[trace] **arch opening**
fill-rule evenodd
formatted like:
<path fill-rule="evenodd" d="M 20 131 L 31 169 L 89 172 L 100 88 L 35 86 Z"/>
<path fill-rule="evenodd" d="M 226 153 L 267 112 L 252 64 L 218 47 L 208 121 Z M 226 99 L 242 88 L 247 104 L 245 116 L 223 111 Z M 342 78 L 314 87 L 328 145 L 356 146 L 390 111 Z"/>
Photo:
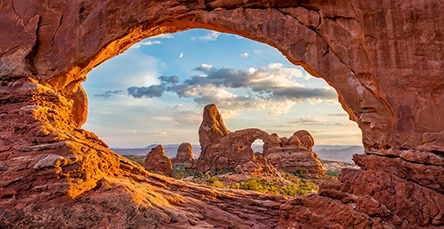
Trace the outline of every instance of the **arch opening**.
<path fill-rule="evenodd" d="M 252 143 L 252 147 L 255 153 L 259 153 L 262 154 L 263 152 L 264 141 L 263 140 L 258 138 L 259 139 L 257 139 Z"/>
<path fill-rule="evenodd" d="M 442 121 L 444 90 L 441 68 L 443 57 L 439 35 L 443 33 L 439 22 L 443 21 L 442 5 L 427 1 L 392 2 L 381 6 L 363 1 L 337 2 L 330 1 L 308 2 L 302 1 L 130 1 L 71 1 L 62 4 L 46 1 L 6 1 L 2 5 L 0 66 L 2 104 L 0 108 L 2 128 L 0 135 L 2 207 L 11 210 L 0 215 L 1 221 L 14 227 L 45 225 L 72 225 L 79 221 L 86 227 L 108 226 L 113 223 L 120 225 L 134 223 L 134 227 L 175 223 L 175 227 L 189 227 L 192 222 L 198 227 L 235 225 L 242 227 L 268 228 L 294 226 L 321 227 L 325 225 L 353 227 L 355 223 L 379 227 L 398 227 L 443 226 L 442 211 L 436 214 L 436 203 L 442 203 L 444 182 L 435 178 L 443 174 L 441 156 L 443 151 L 444 125 Z M 324 187 L 321 194 L 292 199 L 284 199 L 240 193 L 213 192 L 210 188 L 191 186 L 186 190 L 172 180 L 162 179 L 148 173 L 139 166 L 114 154 L 93 133 L 80 129 L 86 118 L 86 98 L 80 83 L 93 67 L 122 52 L 144 38 L 191 28 L 203 28 L 238 34 L 276 47 L 294 64 L 300 64 L 312 74 L 325 79 L 338 93 L 340 103 L 351 119 L 357 122 L 362 131 L 365 154 L 353 157 L 363 170 L 343 170 L 340 182 Z M 301 212 L 312 212 L 319 220 L 308 222 Z M 40 220 L 35 217 L 48 210 L 52 211 L 51 217 Z M 218 209 L 222 211 L 198 211 L 194 215 L 189 209 Z M 239 216 L 239 212 L 252 215 L 251 220 Z M 133 85 L 141 90 L 153 85 Z M 116 208 L 115 204 L 130 207 L 126 210 Z M 271 217 L 253 217 L 264 212 Z M 139 115 L 125 117 L 135 120 Z M 135 188 L 142 192 L 127 192 Z M 228 209 L 224 203 L 234 203 Z M 81 217 L 89 213 L 95 217 Z M 23 212 L 23 206 L 32 206 Z M 105 208 L 117 211 L 99 211 Z M 166 114 L 159 111 L 159 118 Z"/>
<path fill-rule="evenodd" d="M 337 95 L 322 79 L 313 77 L 298 66 L 294 66 L 280 53 L 270 46 L 235 35 L 200 29 L 187 30 L 189 31 L 161 35 L 149 38 L 135 44 L 124 53 L 104 63 L 96 68 L 88 75 L 88 79 L 83 85 L 89 96 L 89 118 L 84 128 L 91 130 L 104 139 L 114 149 L 137 148 L 133 151 L 143 152 L 153 144 L 179 144 L 186 141 L 196 145 L 199 140 L 197 129 L 201 121 L 202 107 L 209 103 L 216 103 L 221 110 L 230 129 L 235 130 L 253 127 L 262 129 L 280 136 L 291 136 L 296 130 L 306 129 L 313 134 L 317 146 L 322 144 L 324 150 L 329 145 L 357 146 L 361 144 L 361 133 L 354 122 L 349 120 L 337 101 Z M 166 152 L 171 156 L 175 154 L 173 146 L 171 152 Z M 351 161 L 350 152 L 347 161 Z"/>

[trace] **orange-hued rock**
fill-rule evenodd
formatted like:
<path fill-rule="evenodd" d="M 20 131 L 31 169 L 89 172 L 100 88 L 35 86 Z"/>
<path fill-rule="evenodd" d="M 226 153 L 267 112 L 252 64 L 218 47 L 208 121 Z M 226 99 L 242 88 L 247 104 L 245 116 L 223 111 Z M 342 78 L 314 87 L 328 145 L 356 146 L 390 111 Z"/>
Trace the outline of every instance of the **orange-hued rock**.
<path fill-rule="evenodd" d="M 214 103 L 205 107 L 201 127 L 199 130 L 199 135 L 202 151 L 199 158 L 196 163 L 195 167 L 196 171 L 201 172 L 219 170 L 230 168 L 232 169 L 251 161 L 257 162 L 265 165 L 268 163 L 281 171 L 292 173 L 299 171 L 303 171 L 308 174 L 313 175 L 325 175 L 322 165 L 317 156 L 312 150 L 314 143 L 313 139 L 309 132 L 302 130 L 295 132 L 289 139 L 285 138 L 281 138 L 276 134 L 269 134 L 259 129 L 252 128 L 230 132 L 224 124 L 221 114 Z M 255 154 L 252 148 L 252 144 L 259 138 L 264 142 L 262 154 Z M 220 130 L 224 130 L 222 135 Z"/>
<path fill-rule="evenodd" d="M 171 160 L 173 165 L 178 165 L 187 167 L 191 167 L 193 164 L 194 163 L 192 145 L 189 143 L 182 143 L 178 148 L 176 157 Z"/>
<path fill-rule="evenodd" d="M 220 113 L 215 104 L 211 104 L 204 107 L 203 118 L 201 124 L 199 128 L 199 141 L 203 152 L 209 145 L 210 145 L 218 141 L 221 137 L 228 136 L 229 132 L 224 123 Z"/>
<path fill-rule="evenodd" d="M 444 226 L 443 192 L 444 156 L 444 64 L 443 37 L 444 5 L 437 0 L 375 2 L 362 0 L 350 1 L 230 1 L 226 0 L 204 1 L 153 0 L 109 1 L 76 0 L 60 2 L 45 0 L 14 1 L 6 0 L 0 3 L 0 228 L 110 228 L 212 228 L 293 228 L 335 227 L 340 228 L 440 228 Z M 322 78 L 335 89 L 342 107 L 361 129 L 365 155 L 353 157 L 361 169 L 344 169 L 336 183 L 320 186 L 320 193 L 289 199 L 243 191 L 222 190 L 185 183 L 147 172 L 144 168 L 114 153 L 93 133 L 80 129 L 86 118 L 88 100 L 80 84 L 92 68 L 124 51 L 136 42 L 154 35 L 191 29 L 203 28 L 236 34 L 277 47 L 292 63 L 301 65 L 314 76 Z M 309 147 L 310 138 L 287 139 Z M 205 126 L 220 130 L 216 136 L 230 136 L 228 130 L 215 126 Z M 213 144 L 209 135 L 201 145 Z M 272 136 L 272 144 L 280 141 L 279 136 Z"/>
<path fill-rule="evenodd" d="M 146 156 L 145 161 L 145 168 L 147 171 L 151 171 L 157 173 L 167 176 L 172 176 L 172 163 L 170 158 L 165 154 L 164 149 L 162 145 L 158 145 L 150 150 Z"/>

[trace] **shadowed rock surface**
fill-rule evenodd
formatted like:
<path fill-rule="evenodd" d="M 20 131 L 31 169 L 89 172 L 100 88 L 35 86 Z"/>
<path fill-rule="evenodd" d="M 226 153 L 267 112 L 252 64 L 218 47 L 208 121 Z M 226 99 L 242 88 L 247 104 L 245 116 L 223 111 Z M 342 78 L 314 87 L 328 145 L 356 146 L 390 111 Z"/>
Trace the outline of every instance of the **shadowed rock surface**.
<path fill-rule="evenodd" d="M 444 105 L 444 26 L 444 4 L 436 0 L 371 2 L 362 0 L 350 1 L 227 1 L 159 1 L 60 1 L 42 0 L 18 1 L 6 0 L 0 3 L 0 228 L 91 227 L 135 228 L 140 227 L 181 228 L 195 227 L 284 228 L 291 227 L 386 228 L 421 227 L 438 228 L 444 226 Z M 163 33 L 180 31 L 193 28 L 203 28 L 232 33 L 277 47 L 293 63 L 302 65 L 310 74 L 324 79 L 338 92 L 338 100 L 351 119 L 357 122 L 362 132 L 365 154 L 353 157 L 360 169 L 343 169 L 337 182 L 320 187 L 319 193 L 289 199 L 243 191 L 228 191 L 188 184 L 146 172 L 144 168 L 112 152 L 95 134 L 81 129 L 87 115 L 87 98 L 80 84 L 92 68 L 124 51 L 137 41 Z"/>
<path fill-rule="evenodd" d="M 281 138 L 276 134 L 269 134 L 263 130 L 252 128 L 230 132 L 224 124 L 223 119 L 215 104 L 211 104 L 204 107 L 203 119 L 199 131 L 199 137 L 204 144 L 199 158 L 196 163 L 195 168 L 197 172 L 221 170 L 229 168 L 233 169 L 240 165 L 253 161 L 263 164 L 269 163 L 281 171 L 292 173 L 302 170 L 311 175 L 326 175 L 317 156 L 312 150 L 314 143 L 313 139 L 309 132 L 303 130 L 295 132 L 289 139 L 285 138 Z M 253 152 L 252 143 L 258 139 L 264 141 L 262 154 Z M 224 130 L 224 134 L 220 134 L 220 130 Z"/>

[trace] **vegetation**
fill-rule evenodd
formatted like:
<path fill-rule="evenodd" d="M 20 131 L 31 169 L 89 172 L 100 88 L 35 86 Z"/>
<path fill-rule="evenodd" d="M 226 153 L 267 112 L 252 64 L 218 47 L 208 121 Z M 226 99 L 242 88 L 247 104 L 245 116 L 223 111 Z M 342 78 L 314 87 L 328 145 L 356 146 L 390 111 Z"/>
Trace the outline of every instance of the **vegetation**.
<path fill-rule="evenodd" d="M 181 179 L 196 183 L 205 184 L 213 187 L 234 189 L 249 190 L 267 194 L 276 194 L 288 196 L 301 195 L 313 192 L 317 192 L 318 188 L 317 184 L 324 182 L 330 182 L 338 179 L 341 168 L 354 166 L 353 164 L 333 162 L 328 161 L 324 163 L 327 165 L 326 172 L 327 176 L 321 177 L 315 177 L 308 175 L 306 169 L 299 169 L 293 173 L 276 172 L 260 172 L 247 174 L 239 173 L 235 173 L 233 168 L 217 169 L 212 172 L 196 172 L 193 170 L 187 169 L 182 165 L 173 166 L 172 171 L 173 177 L 177 179 Z M 144 157 L 132 155 L 124 155 L 128 158 L 141 164 L 144 163 Z"/>
<path fill-rule="evenodd" d="M 338 177 L 339 177 L 340 170 L 326 170 L 327 177 L 328 176 L 337 178 Z"/>
<path fill-rule="evenodd" d="M 234 172 L 234 168 L 228 168 L 220 169 L 216 168 L 216 169 L 213 173 L 212 175 L 214 176 L 218 175 L 225 174 L 232 172 Z"/>
<path fill-rule="evenodd" d="M 270 177 L 262 177 L 264 178 L 255 177 L 229 185 L 224 184 L 225 178 L 211 177 L 205 181 L 209 185 L 218 188 L 226 188 L 235 189 L 250 190 L 259 192 L 267 194 L 277 194 L 289 196 L 302 195 L 313 192 L 317 192 L 318 188 L 317 185 L 310 181 L 306 180 L 302 180 L 294 177 L 291 181 L 285 181 L 278 178 L 274 179 L 270 179 Z M 286 176 L 292 176 L 287 174 Z"/>
<path fill-rule="evenodd" d="M 221 180 L 218 178 L 212 177 L 208 179 L 207 180 L 208 185 L 218 188 L 225 188 L 225 186 Z"/>
<path fill-rule="evenodd" d="M 294 173 L 294 175 L 301 178 L 305 178 L 305 175 L 307 171 L 305 170 L 307 169 L 301 168 L 297 169 Z"/>
<path fill-rule="evenodd" d="M 183 165 L 173 165 L 172 170 L 172 176 L 177 179 L 182 179 L 188 176 L 189 175 L 187 171 L 185 170 L 185 166 Z"/>

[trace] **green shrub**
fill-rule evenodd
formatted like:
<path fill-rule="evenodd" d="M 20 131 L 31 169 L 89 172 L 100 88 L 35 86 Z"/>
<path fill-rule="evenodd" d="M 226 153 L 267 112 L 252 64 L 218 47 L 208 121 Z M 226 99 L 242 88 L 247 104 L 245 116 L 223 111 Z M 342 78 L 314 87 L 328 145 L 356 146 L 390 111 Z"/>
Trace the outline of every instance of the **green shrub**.
<path fill-rule="evenodd" d="M 208 179 L 207 180 L 208 185 L 213 186 L 211 187 L 221 188 L 225 188 L 224 184 L 223 183 L 220 179 L 213 177 L 212 177 Z"/>
<path fill-rule="evenodd" d="M 298 168 L 293 174 L 296 176 L 301 178 L 305 178 L 305 176 L 307 172 L 305 168 Z"/>
<path fill-rule="evenodd" d="M 326 173 L 328 176 L 337 177 L 339 176 L 340 170 L 327 170 Z"/>
<path fill-rule="evenodd" d="M 172 167 L 172 174 L 174 178 L 179 179 L 185 178 L 188 175 L 185 169 L 185 166 L 183 165 L 176 165 Z"/>
<path fill-rule="evenodd" d="M 229 173 L 234 171 L 234 168 L 227 168 L 219 169 L 217 167 L 213 173 L 213 176 L 224 174 Z"/>
<path fill-rule="evenodd" d="M 259 179 L 257 178 L 252 178 L 245 181 L 240 182 L 239 185 L 239 189 L 247 190 L 251 190 L 260 192 L 264 192 L 264 188 L 263 188 L 261 183 Z"/>
<path fill-rule="evenodd" d="M 256 191 L 258 192 L 272 194 L 278 194 L 290 196 L 301 195 L 317 191 L 317 187 L 314 183 L 307 181 L 303 180 L 287 185 L 283 186 L 279 186 L 272 183 L 268 181 L 263 181 L 258 178 L 250 178 L 250 179 L 238 183 L 234 185 L 229 186 L 229 188 L 248 190 Z"/>

